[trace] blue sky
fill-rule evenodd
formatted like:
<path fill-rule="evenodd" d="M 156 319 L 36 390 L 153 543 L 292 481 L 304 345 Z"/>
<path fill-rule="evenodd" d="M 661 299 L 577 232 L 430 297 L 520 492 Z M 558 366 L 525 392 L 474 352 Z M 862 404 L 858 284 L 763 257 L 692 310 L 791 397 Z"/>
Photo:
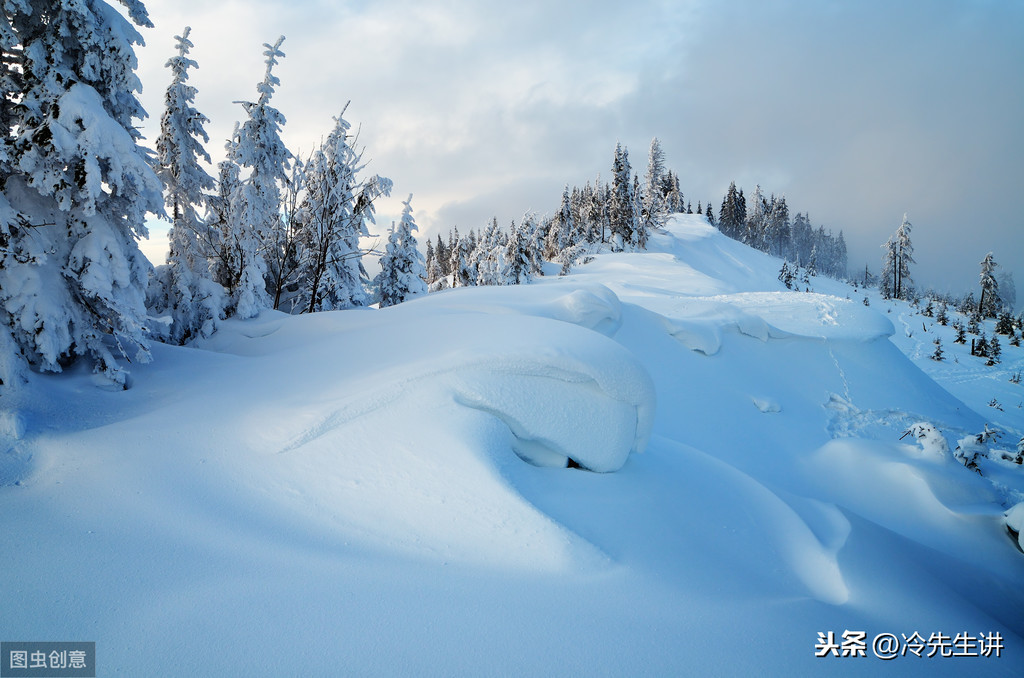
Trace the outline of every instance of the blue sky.
<path fill-rule="evenodd" d="M 381 205 L 381 231 L 400 210 L 400 201 L 413 192 L 415 216 L 426 233 L 482 227 L 493 215 L 504 225 L 528 211 L 552 212 L 564 186 L 609 174 L 614 144 L 623 142 L 641 173 L 652 136 L 658 136 L 689 200 L 719 204 L 732 179 L 750 194 L 759 182 L 766 193 L 785 194 L 792 211 L 809 211 L 813 223 L 844 232 L 850 247 L 850 269 L 879 268 L 881 245 L 907 212 L 914 226 L 917 283 L 960 292 L 977 284 L 978 264 L 988 251 L 1024 285 L 1024 225 L 1017 198 L 1024 183 L 1024 39 L 1024 3 L 1006 0 L 904 2 L 760 1 L 517 2 L 383 0 L 378 2 L 149 0 L 146 5 L 157 28 L 144 31 L 148 46 L 139 49 L 147 138 L 155 140 L 174 34 L 192 25 L 199 108 L 210 118 L 211 154 L 217 157 L 242 109 L 234 101 L 253 98 L 263 71 L 261 44 L 286 35 L 276 104 L 288 119 L 284 139 L 294 151 L 309 151 L 328 131 L 345 101 L 352 101 L 346 117 L 360 129 L 372 170 L 395 181 L 393 199 Z"/>

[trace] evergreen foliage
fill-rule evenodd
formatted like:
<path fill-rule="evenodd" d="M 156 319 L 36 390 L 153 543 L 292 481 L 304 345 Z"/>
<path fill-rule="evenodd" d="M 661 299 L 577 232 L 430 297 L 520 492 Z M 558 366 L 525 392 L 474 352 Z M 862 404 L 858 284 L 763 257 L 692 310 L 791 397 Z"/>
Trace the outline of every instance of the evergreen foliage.
<path fill-rule="evenodd" d="M 28 364 L 40 370 L 57 372 L 79 357 L 92 359 L 95 371 L 124 387 L 127 374 L 118 359 L 141 362 L 149 361 L 145 301 L 150 266 L 137 247 L 137 239 L 146 235 L 145 213 L 163 214 L 162 186 L 141 147 L 134 121 L 146 116 L 135 94 L 140 89 L 133 46 L 144 42 L 133 25 L 151 26 L 145 7 L 136 0 L 125 0 L 127 19 L 101 0 L 10 0 L 5 3 L 6 22 L 0 34 L 4 56 L 0 73 L 5 91 L 0 110 L 8 131 L 0 145 L 0 344 L 5 384 Z"/>
<path fill-rule="evenodd" d="M 401 303 L 415 296 L 425 294 L 427 290 L 425 281 L 426 273 L 423 256 L 417 249 L 417 241 L 413 234 L 418 228 L 413 218 L 411 204 L 412 194 L 403 203 L 403 210 L 399 225 L 392 227 L 384 255 L 380 259 L 381 270 L 376 279 L 376 286 L 380 295 L 379 307 L 383 308 Z"/>
<path fill-rule="evenodd" d="M 215 240 L 214 233 L 206 222 L 199 217 L 198 210 L 206 204 L 205 192 L 213 189 L 215 181 L 199 163 L 200 159 L 210 162 L 210 158 L 203 145 L 210 140 L 203 126 L 209 120 L 193 107 L 197 89 L 188 84 L 188 70 L 199 65 L 187 56 L 194 45 L 189 39 L 191 29 L 186 26 L 180 36 L 175 36 L 177 52 L 165 65 L 172 71 L 172 81 L 165 94 L 165 110 L 161 120 L 161 131 L 156 143 L 156 171 L 164 183 L 166 204 L 172 224 L 169 234 L 166 288 L 158 290 L 158 302 L 150 305 L 158 315 L 168 314 L 172 317 L 167 338 L 180 345 L 195 336 L 209 337 L 215 330 L 218 321 L 224 317 L 225 291 L 213 278 L 210 266 Z"/>

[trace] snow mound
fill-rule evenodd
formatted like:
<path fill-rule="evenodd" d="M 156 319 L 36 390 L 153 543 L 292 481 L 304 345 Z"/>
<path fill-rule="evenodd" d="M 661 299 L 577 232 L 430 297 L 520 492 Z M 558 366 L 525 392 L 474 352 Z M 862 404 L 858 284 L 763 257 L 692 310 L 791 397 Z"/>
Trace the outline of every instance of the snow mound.
<path fill-rule="evenodd" d="M 469 287 L 435 293 L 426 298 L 417 299 L 415 303 L 428 304 L 434 312 L 445 312 L 514 313 L 558 320 L 596 331 L 607 336 L 613 336 L 621 324 L 621 301 L 608 287 L 598 284 L 566 283 L 564 277 L 551 284 L 511 287 Z"/>
<path fill-rule="evenodd" d="M 621 468 L 630 452 L 645 449 L 653 421 L 655 394 L 649 376 L 626 349 L 598 333 L 544 318 L 508 315 L 483 317 L 472 314 L 420 318 L 420 329 L 439 340 L 428 351 L 395 359 L 386 369 L 376 369 L 349 382 L 357 397 L 339 409 L 347 420 L 379 407 L 389 407 L 399 394 L 410 398 L 429 387 L 431 399 L 446 398 L 459 405 L 485 412 L 505 424 L 513 436 L 512 451 L 535 465 L 565 467 L 570 461 L 591 471 L 610 472 Z M 392 323 L 385 322 L 348 333 L 347 341 L 368 346 L 388 347 Z M 397 316 L 417 315 L 427 305 L 410 306 Z M 400 419 L 403 409 L 395 407 L 392 415 Z"/>

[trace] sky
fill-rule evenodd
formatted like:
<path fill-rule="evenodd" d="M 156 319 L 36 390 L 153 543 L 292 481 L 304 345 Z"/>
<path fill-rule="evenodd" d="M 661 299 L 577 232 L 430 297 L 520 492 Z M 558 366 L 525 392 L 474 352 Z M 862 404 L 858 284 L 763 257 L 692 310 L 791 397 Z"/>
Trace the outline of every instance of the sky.
<path fill-rule="evenodd" d="M 191 25 L 198 109 L 209 118 L 210 152 L 216 162 L 243 108 L 235 102 L 254 99 L 264 72 L 263 44 L 285 35 L 274 105 L 288 118 L 283 137 L 293 152 L 304 156 L 329 133 L 344 104 L 370 161 L 366 171 L 392 178 L 395 192 L 378 206 L 378 232 L 383 234 L 410 192 L 416 221 L 425 235 L 483 227 L 494 216 L 504 226 L 528 212 L 554 213 L 564 186 L 609 176 L 616 142 L 627 146 L 633 166 L 642 176 L 651 139 L 657 136 L 688 200 L 719 206 L 731 180 L 750 194 L 758 183 L 766 194 L 785 195 L 792 212 L 808 212 L 813 223 L 844 234 L 849 244 L 851 273 L 867 265 L 877 275 L 884 242 L 908 213 L 917 264 L 910 270 L 918 285 L 958 294 L 978 286 L 979 263 L 988 252 L 1024 286 L 1024 215 L 1015 199 L 1024 185 L 1024 4 L 1015 0 L 840 1 L 836 0 L 698 0 L 574 1 L 392 0 L 222 0 L 150 0 L 145 3 L 156 28 L 142 30 L 147 46 L 137 48 L 148 143 L 155 143 L 176 33 Z M 142 249 L 159 264 L 166 250 L 165 227 L 151 223 L 153 237 Z"/>

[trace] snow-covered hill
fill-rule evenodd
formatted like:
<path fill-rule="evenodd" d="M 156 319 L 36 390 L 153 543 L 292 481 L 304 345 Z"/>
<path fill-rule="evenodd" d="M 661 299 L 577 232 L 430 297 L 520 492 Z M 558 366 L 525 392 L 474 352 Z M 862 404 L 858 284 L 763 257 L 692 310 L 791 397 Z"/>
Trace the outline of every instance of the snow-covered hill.
<path fill-rule="evenodd" d="M 1024 497 L 1024 471 L 1004 461 L 984 460 L 980 476 L 941 450 L 990 424 L 1004 429 L 1011 449 L 1023 429 L 1020 386 L 1001 378 L 1024 366 L 1021 350 L 1007 347 L 1001 368 L 985 373 L 974 362 L 934 363 L 909 306 L 883 303 L 834 281 L 814 279 L 814 292 L 787 291 L 777 279 L 780 262 L 721 236 L 698 217 L 677 217 L 644 254 L 605 254 L 568 276 L 519 287 L 467 288 L 437 293 L 389 309 L 288 316 L 272 313 L 228 326 L 201 348 L 156 347 L 152 365 L 134 367 L 131 391 L 105 392 L 82 369 L 57 377 L 34 376 L 23 393 L 5 397 L 0 472 L 2 640 L 96 640 L 99 675 L 780 675 L 840 674 L 1019 675 L 1024 647 L 1024 558 L 1008 534 L 1003 512 Z M 884 633 L 909 638 L 928 641 L 884 662 L 872 642 Z M 831 656 L 826 639 L 854 650 L 863 631 L 867 656 Z M 901 435 L 920 421 L 942 434 L 922 441 Z M 1002 411 L 985 407 L 987 387 L 998 388 Z"/>

